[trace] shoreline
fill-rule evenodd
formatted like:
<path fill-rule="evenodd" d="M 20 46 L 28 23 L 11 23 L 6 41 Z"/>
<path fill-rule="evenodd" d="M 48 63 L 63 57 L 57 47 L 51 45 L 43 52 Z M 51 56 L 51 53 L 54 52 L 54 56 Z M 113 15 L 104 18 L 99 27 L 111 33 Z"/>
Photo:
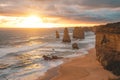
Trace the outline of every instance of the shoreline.
<path fill-rule="evenodd" d="M 60 74 L 59 71 L 60 67 L 68 62 L 73 61 L 71 60 L 77 57 L 80 57 L 78 56 L 75 57 L 63 59 L 63 63 L 57 66 L 47 70 L 44 74 L 45 75 L 41 76 L 37 79 L 35 80 L 53 80 L 51 79 L 58 75 Z"/>
<path fill-rule="evenodd" d="M 117 77 L 110 72 L 104 69 L 101 65 L 96 59 L 95 52 L 95 48 L 91 48 L 93 49 L 90 49 L 86 55 L 82 57 L 83 56 L 78 56 L 70 59 L 66 61 L 62 64 L 58 66 L 47 71 L 44 76 L 39 77 L 41 78 L 35 79 L 38 80 L 97 80 L 95 79 L 100 80 L 108 80 L 110 78 L 115 78 Z"/>

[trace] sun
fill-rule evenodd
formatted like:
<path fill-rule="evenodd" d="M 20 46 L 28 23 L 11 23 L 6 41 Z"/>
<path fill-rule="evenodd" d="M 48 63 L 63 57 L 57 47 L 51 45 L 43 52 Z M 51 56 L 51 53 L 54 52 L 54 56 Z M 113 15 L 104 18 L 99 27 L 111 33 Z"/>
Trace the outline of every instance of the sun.
<path fill-rule="evenodd" d="M 26 23 L 30 22 L 35 23 L 41 23 L 42 21 L 43 20 L 39 17 L 35 16 L 31 16 L 27 17 L 24 21 Z"/>
<path fill-rule="evenodd" d="M 55 26 L 55 24 L 46 22 L 44 22 L 42 18 L 34 15 L 26 17 L 25 17 L 20 21 L 19 22 L 16 26 L 20 27 L 21 28 L 51 28 Z"/>
<path fill-rule="evenodd" d="M 42 27 L 44 23 L 43 22 L 42 18 L 41 18 L 37 16 L 27 16 L 29 17 L 24 17 L 21 21 L 21 23 L 20 21 L 18 25 L 17 23 L 17 26 L 27 28 L 35 28 Z"/>
<path fill-rule="evenodd" d="M 55 23 L 53 23 L 53 22 L 49 20 L 48 22 L 47 18 L 49 17 L 42 17 L 35 15 L 31 15 L 27 16 L 23 16 L 13 17 L 3 16 L 1 17 L 0 15 L 0 19 L 7 21 L 8 22 L 2 23 L 0 25 L 9 27 L 10 29 L 10 27 L 19 28 L 54 28 L 52 27 L 59 25 Z"/>

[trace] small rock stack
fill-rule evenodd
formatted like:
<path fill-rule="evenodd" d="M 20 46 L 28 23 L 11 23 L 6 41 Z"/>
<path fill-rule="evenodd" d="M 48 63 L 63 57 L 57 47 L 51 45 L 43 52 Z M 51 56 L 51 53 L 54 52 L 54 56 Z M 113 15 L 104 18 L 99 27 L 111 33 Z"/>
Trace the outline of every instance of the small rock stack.
<path fill-rule="evenodd" d="M 73 43 L 72 46 L 73 49 L 79 49 L 79 48 L 77 43 Z"/>
<path fill-rule="evenodd" d="M 60 38 L 59 33 L 60 32 L 56 31 L 56 38 Z"/>

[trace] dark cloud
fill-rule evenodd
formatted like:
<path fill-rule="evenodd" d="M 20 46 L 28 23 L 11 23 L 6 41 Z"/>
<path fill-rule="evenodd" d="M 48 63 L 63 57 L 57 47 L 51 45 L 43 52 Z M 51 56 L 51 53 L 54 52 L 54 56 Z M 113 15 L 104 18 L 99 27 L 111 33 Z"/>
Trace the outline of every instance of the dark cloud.
<path fill-rule="evenodd" d="M 83 0 L 81 3 L 81 5 L 85 5 L 83 6 L 87 7 L 91 8 L 89 7 L 94 8 L 119 8 L 120 6 L 120 0 Z"/>
<path fill-rule="evenodd" d="M 36 13 L 42 15 L 40 14 L 51 16 L 55 16 L 73 20 L 87 21 L 92 22 L 109 22 L 120 21 L 120 0 L 21 0 L 0 0 L 0 14 L 3 15 L 19 15 L 29 13 Z"/>

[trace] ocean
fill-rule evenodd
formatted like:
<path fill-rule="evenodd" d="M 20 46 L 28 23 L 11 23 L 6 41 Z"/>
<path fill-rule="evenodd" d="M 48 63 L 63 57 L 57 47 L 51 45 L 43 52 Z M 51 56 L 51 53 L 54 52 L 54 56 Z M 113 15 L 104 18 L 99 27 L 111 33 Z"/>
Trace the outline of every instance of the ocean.
<path fill-rule="evenodd" d="M 66 58 L 65 59 L 83 55 L 88 54 L 88 50 L 94 47 L 95 43 L 95 34 L 92 32 L 85 32 L 85 39 L 73 39 L 72 36 L 73 28 L 69 28 L 69 33 L 71 37 L 72 42 L 70 43 L 64 43 L 62 42 L 63 34 L 64 29 L 62 28 L 42 28 L 40 29 L 0 29 L 0 80 L 35 80 L 44 74 L 47 70 L 57 66 L 63 63 L 64 63 L 64 59 L 50 60 L 48 61 L 44 60 L 42 56 L 45 55 L 54 55 L 62 57 Z M 72 47 L 72 43 L 74 43 L 74 42 L 78 43 L 80 49 L 76 50 L 73 50 Z M 60 39 L 56 39 L 55 34 L 56 29 L 60 34 Z"/>

